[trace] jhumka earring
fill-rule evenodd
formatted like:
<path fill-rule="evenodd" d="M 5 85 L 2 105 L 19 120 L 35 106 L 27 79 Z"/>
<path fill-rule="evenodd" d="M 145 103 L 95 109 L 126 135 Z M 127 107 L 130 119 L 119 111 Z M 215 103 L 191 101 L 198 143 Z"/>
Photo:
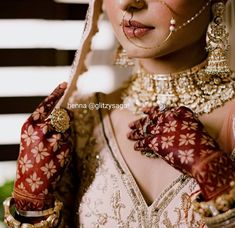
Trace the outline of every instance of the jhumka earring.
<path fill-rule="evenodd" d="M 227 58 L 228 48 L 228 33 L 226 30 L 226 25 L 225 25 L 223 20 L 223 16 L 225 9 L 225 4 L 222 2 L 218 2 L 214 4 L 213 4 L 212 8 L 213 12 L 213 20 L 209 28 L 208 35 L 207 51 L 209 52 L 208 55 L 208 65 L 205 70 L 205 71 L 208 75 L 217 74 L 229 73 L 230 71 L 228 64 Z"/>
<path fill-rule="evenodd" d="M 121 44 L 117 49 L 115 59 L 114 61 L 114 65 L 117 65 L 123 67 L 127 67 L 134 66 L 134 60 L 128 57 L 126 50 L 122 48 Z"/>

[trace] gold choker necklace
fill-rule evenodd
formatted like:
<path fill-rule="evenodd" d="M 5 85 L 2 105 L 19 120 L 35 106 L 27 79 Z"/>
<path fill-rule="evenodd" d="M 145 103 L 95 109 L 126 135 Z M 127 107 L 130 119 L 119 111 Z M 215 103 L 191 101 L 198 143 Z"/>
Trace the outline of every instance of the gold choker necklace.
<path fill-rule="evenodd" d="M 207 60 L 191 69 L 171 74 L 156 74 L 148 72 L 142 67 L 134 74 L 124 87 L 124 90 L 122 95 L 123 103 L 127 105 L 130 110 L 137 114 L 141 114 L 144 107 L 158 106 L 162 109 L 169 107 L 174 107 L 185 106 L 189 108 L 197 114 L 209 113 L 215 109 L 223 105 L 227 101 L 232 99 L 235 94 L 235 78 L 233 72 L 211 75 L 205 74 L 205 67 L 207 64 Z"/>

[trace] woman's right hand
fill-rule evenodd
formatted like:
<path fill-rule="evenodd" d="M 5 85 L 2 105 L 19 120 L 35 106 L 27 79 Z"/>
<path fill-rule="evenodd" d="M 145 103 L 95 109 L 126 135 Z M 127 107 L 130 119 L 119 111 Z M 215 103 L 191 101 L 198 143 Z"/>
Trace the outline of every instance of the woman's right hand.
<path fill-rule="evenodd" d="M 56 104 L 63 95 L 67 85 L 66 83 L 62 83 L 41 103 L 22 126 L 21 135 L 20 151 L 17 164 L 17 175 L 14 187 L 14 197 L 17 211 L 39 211 L 54 207 L 54 201 L 53 190 L 65 167 L 69 160 L 71 149 L 72 151 L 71 128 L 67 129 L 63 134 L 58 132 L 50 125 L 50 115 Z"/>

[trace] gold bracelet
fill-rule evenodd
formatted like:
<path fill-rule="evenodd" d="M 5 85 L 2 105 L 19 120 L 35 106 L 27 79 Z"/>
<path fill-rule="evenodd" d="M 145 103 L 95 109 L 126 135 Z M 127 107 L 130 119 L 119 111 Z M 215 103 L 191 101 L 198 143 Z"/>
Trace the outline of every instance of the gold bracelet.
<path fill-rule="evenodd" d="M 13 197 L 9 197 L 3 202 L 5 214 L 4 215 L 4 222 L 11 228 L 43 228 L 54 227 L 58 225 L 59 220 L 60 216 L 60 212 L 63 206 L 63 203 L 57 200 L 55 202 L 55 207 L 54 207 L 52 212 L 47 219 L 43 220 L 39 223 L 33 224 L 26 223 L 22 223 L 14 218 L 12 214 L 11 213 L 12 206 L 15 204 L 14 198 Z"/>
<path fill-rule="evenodd" d="M 230 184 L 230 186 L 233 188 L 227 192 L 219 196 L 218 197 L 207 202 L 202 201 L 199 195 L 193 203 L 194 209 L 197 212 L 202 216 L 206 218 L 209 218 L 217 216 L 221 214 L 229 211 L 234 208 L 235 208 L 235 183 L 233 180 Z"/>
<path fill-rule="evenodd" d="M 203 219 L 205 224 L 209 227 L 221 227 L 219 228 L 225 227 L 231 224 L 231 223 L 235 225 L 233 219 L 235 216 L 235 208 L 234 208 L 227 211 L 226 212 L 213 217 L 204 217 Z"/>
<path fill-rule="evenodd" d="M 49 208 L 49 209 L 41 211 L 24 211 L 17 209 L 15 209 L 16 213 L 21 216 L 26 217 L 42 217 L 50 215 L 54 213 L 54 208 Z M 57 200 L 55 201 L 55 205 L 54 207 L 56 207 L 56 205 L 57 205 L 59 201 Z"/>

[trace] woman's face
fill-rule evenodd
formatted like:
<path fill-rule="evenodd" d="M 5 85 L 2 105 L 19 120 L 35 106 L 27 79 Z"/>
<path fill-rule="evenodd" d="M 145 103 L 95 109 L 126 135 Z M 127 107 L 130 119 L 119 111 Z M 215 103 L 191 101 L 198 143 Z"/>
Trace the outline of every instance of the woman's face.
<path fill-rule="evenodd" d="M 150 58 L 163 56 L 185 48 L 201 42 L 205 45 L 205 35 L 210 18 L 210 5 L 195 19 L 180 30 L 173 32 L 169 39 L 165 42 L 170 32 L 170 22 L 173 17 L 176 23 L 176 28 L 180 26 L 196 15 L 206 4 L 209 0 L 167 0 L 163 1 L 157 0 L 145 0 L 141 1 L 129 0 L 104 0 L 104 6 L 117 38 L 122 46 L 127 52 L 130 57 L 143 58 Z"/>

